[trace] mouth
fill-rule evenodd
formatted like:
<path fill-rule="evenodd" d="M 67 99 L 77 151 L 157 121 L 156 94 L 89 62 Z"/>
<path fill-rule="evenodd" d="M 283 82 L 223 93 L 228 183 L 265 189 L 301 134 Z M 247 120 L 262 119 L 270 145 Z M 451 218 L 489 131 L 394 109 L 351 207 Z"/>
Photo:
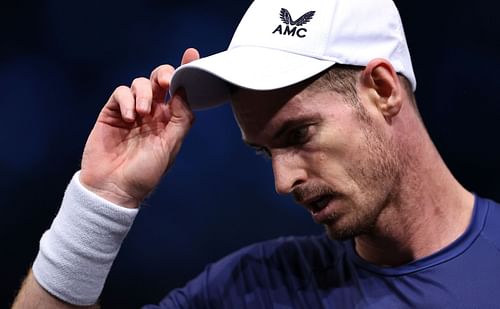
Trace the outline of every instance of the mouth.
<path fill-rule="evenodd" d="M 305 207 L 310 213 L 314 221 L 319 224 L 329 224 L 336 220 L 338 215 L 340 215 L 340 211 L 342 207 L 343 194 L 327 188 L 311 188 L 307 190 L 298 190 L 294 192 L 295 201 Z"/>
<path fill-rule="evenodd" d="M 300 203 L 307 208 L 311 214 L 312 218 L 316 223 L 321 224 L 330 224 L 338 218 L 336 218 L 339 214 L 338 212 L 341 206 L 341 194 L 330 192 L 312 197 L 304 200 Z"/>
<path fill-rule="evenodd" d="M 327 206 L 334 197 L 334 195 L 332 194 L 324 194 L 326 195 L 322 195 L 315 198 L 311 201 L 307 203 L 306 202 L 306 206 L 310 211 L 312 215 L 316 215 L 317 214 Z"/>

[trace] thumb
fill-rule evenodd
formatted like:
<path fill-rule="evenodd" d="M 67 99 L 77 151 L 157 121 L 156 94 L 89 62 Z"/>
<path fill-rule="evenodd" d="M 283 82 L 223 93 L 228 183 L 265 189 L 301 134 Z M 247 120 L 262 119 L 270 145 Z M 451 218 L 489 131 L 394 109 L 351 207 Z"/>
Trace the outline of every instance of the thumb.
<path fill-rule="evenodd" d="M 189 48 L 185 50 L 185 51 L 182 58 L 181 63 L 183 65 L 198 59 L 200 58 L 200 55 L 197 49 L 193 48 Z"/>
<path fill-rule="evenodd" d="M 189 106 L 186 99 L 186 95 L 184 89 L 179 89 L 173 96 L 168 105 L 169 109 L 170 119 L 165 131 L 167 144 L 170 145 L 172 155 L 175 156 L 179 150 L 182 142 L 194 121 L 194 115 Z"/>

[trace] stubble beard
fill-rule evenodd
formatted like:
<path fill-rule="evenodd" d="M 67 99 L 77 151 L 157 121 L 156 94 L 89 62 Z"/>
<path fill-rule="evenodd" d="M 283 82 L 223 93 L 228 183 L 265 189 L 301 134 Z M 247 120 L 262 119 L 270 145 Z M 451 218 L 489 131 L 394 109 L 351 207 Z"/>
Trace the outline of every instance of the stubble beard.
<path fill-rule="evenodd" d="M 326 232 L 331 239 L 344 240 L 367 234 L 373 233 L 376 228 L 381 214 L 386 207 L 397 198 L 402 170 L 400 161 L 397 153 L 397 149 L 392 140 L 385 138 L 369 121 L 364 123 L 364 129 L 365 147 L 360 151 L 364 151 L 367 155 L 364 159 L 354 163 L 346 170 L 359 189 L 354 196 L 348 195 L 341 195 L 341 200 L 346 207 L 342 209 L 342 213 L 333 213 L 329 222 L 325 224 Z"/>

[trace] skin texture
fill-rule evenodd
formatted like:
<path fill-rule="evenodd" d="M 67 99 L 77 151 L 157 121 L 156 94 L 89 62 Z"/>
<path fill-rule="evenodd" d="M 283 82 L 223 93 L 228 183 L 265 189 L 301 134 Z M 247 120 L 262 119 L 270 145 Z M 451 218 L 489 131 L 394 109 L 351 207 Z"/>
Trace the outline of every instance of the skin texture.
<path fill-rule="evenodd" d="M 472 213 L 473 197 L 452 176 L 433 145 L 408 94 L 390 63 L 382 59 L 373 59 L 358 76 L 357 87 L 358 105 L 351 103 L 339 94 L 317 86 L 312 80 L 289 88 L 271 91 L 255 91 L 240 89 L 233 93 L 233 110 L 242 132 L 243 139 L 251 146 L 266 153 L 270 158 L 274 172 L 276 191 L 281 194 L 292 194 L 298 202 L 310 210 L 315 221 L 324 225 L 331 238 L 355 237 L 356 249 L 361 257 L 375 264 L 387 266 L 397 266 L 431 254 L 449 244 L 463 233 L 468 225 Z M 311 202 L 325 195 L 331 198 L 325 208 L 319 212 L 311 206 Z"/>
<path fill-rule="evenodd" d="M 393 143 L 380 133 L 367 115 L 365 110 L 361 113 L 344 101 L 343 97 L 335 92 L 327 91 L 311 92 L 307 88 L 288 100 L 287 96 L 280 98 L 282 91 L 264 92 L 259 93 L 242 90 L 234 98 L 234 110 L 245 139 L 250 144 L 257 148 L 265 148 L 272 162 L 277 192 L 283 194 L 292 194 L 298 203 L 306 204 L 324 194 L 334 195 L 334 200 L 326 207 L 327 212 L 324 216 L 312 215 L 316 221 L 325 225 L 327 231 L 332 238 L 343 239 L 368 232 L 373 228 L 380 213 L 399 184 L 400 174 L 404 171 L 396 156 L 397 150 Z M 292 120 L 294 124 L 276 138 L 274 137 L 284 124 Z"/>

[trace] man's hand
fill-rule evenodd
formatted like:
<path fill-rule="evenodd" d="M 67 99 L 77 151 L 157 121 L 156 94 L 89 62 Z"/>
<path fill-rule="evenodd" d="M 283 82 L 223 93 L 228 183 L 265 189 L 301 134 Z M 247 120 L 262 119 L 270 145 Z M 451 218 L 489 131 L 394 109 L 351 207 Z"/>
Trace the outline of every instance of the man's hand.
<path fill-rule="evenodd" d="M 118 205 L 131 208 L 137 208 L 142 201 L 156 186 L 162 176 L 174 161 L 184 138 L 191 126 L 194 118 L 182 91 L 176 92 L 166 105 L 165 98 L 168 92 L 172 75 L 174 68 L 169 65 L 161 65 L 152 72 L 150 79 L 142 78 L 135 79 L 130 87 L 121 86 L 116 89 L 100 113 L 93 129 L 87 141 L 83 155 L 80 177 L 81 183 L 90 190 L 102 197 Z M 182 64 L 188 63 L 200 57 L 196 49 L 186 49 L 182 59 Z"/>
<path fill-rule="evenodd" d="M 180 148 L 182 141 L 193 123 L 193 115 L 185 99 L 185 93 L 177 92 L 166 104 L 165 100 L 174 68 L 167 64 L 155 69 L 152 73 L 150 79 L 142 78 L 135 79 L 130 87 L 121 86 L 116 89 L 101 111 L 85 146 L 80 177 L 80 182 L 89 189 L 104 198 L 114 203 L 125 207 L 136 208 L 140 203 L 155 187 L 164 173 L 173 162 Z M 30 272 L 16 298 L 13 308 L 98 308 L 98 306 L 86 306 L 82 307 L 66 303 L 49 293 L 35 280 L 34 275 Z M 199 58 L 198 52 L 194 49 L 187 49 L 183 55 L 182 65 Z"/>

